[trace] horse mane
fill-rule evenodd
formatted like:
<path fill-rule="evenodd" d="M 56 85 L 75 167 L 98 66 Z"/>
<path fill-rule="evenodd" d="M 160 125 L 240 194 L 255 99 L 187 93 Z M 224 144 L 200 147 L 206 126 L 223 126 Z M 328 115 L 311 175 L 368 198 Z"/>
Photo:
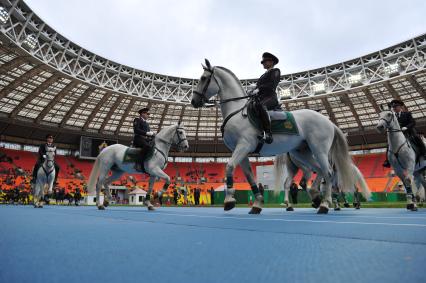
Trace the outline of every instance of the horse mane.
<path fill-rule="evenodd" d="M 241 83 L 241 82 L 235 74 L 230 70 L 224 67 L 220 66 L 218 66 L 214 67 L 222 70 L 230 74 L 238 83 L 238 84 L 243 91 L 244 93 L 245 91 Z"/>

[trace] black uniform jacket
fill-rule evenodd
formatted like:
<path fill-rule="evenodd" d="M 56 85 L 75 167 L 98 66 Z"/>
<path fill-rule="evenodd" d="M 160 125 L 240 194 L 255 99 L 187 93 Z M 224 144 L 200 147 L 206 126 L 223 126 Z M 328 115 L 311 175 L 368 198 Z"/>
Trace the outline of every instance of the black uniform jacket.
<path fill-rule="evenodd" d="M 40 162 L 44 162 L 45 157 L 44 159 L 43 155 L 46 155 L 47 149 L 47 147 L 56 147 L 53 144 L 49 145 L 47 143 L 43 144 L 39 146 L 38 155 L 39 155 L 38 157 L 38 161 Z M 56 154 L 56 148 L 55 150 L 55 156 Z"/>
<path fill-rule="evenodd" d="M 149 124 L 143 119 L 139 117 L 135 118 L 133 123 L 134 135 L 133 145 L 136 147 L 140 147 L 147 146 L 149 137 L 146 135 L 150 130 Z"/>
<path fill-rule="evenodd" d="M 257 81 L 256 87 L 259 91 L 258 95 L 261 103 L 265 105 L 270 109 L 277 105 L 278 105 L 278 101 L 276 91 L 278 85 L 280 80 L 280 70 L 277 68 L 272 68 L 264 73 Z"/>
<path fill-rule="evenodd" d="M 411 136 L 416 134 L 415 125 L 416 125 L 415 121 L 412 116 L 411 112 L 401 112 L 398 114 L 397 112 L 396 114 L 400 127 L 406 127 L 407 129 L 406 133 Z"/>

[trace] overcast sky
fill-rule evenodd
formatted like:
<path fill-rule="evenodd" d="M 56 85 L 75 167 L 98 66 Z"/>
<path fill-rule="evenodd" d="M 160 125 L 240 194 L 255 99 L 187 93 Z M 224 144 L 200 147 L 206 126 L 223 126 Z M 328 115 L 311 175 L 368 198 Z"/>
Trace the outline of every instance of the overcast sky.
<path fill-rule="evenodd" d="M 292 73 L 329 65 L 364 55 L 388 47 L 426 32 L 426 0 L 403 0 L 399 1 L 381 0 L 360 0 L 354 1 L 332 0 L 299 0 L 295 1 L 251 0 L 94 0 L 26 0 L 26 2 L 42 19 L 59 33 L 83 47 L 99 55 L 120 63 L 143 70 L 169 75 L 192 78 L 198 78 L 202 72 L 200 64 L 207 57 L 212 64 L 230 68 L 240 79 L 259 77 L 263 72 L 260 62 L 262 52 L 268 51 L 276 55 L 280 60 L 278 66 L 283 74 Z"/>

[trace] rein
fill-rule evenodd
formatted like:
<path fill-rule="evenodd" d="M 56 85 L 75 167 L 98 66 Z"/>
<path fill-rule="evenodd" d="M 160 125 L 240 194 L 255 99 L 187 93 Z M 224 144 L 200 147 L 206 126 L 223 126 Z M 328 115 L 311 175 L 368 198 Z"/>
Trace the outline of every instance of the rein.
<path fill-rule="evenodd" d="M 178 130 L 181 129 L 183 130 L 183 128 L 179 127 L 177 127 L 175 131 L 175 134 L 172 136 L 172 140 L 176 134 L 177 138 L 178 136 L 178 143 L 176 144 L 179 148 L 179 146 L 182 142 L 187 141 L 186 137 L 182 139 L 180 135 L 178 134 Z M 164 165 L 166 164 L 168 159 L 167 160 L 167 155 L 160 149 L 156 146 L 154 146 L 154 149 L 160 153 L 163 157 L 165 160 Z M 164 139 L 160 137 L 156 137 L 158 138 L 158 141 L 160 141 L 170 146 L 174 144 L 173 143 Z"/>
<path fill-rule="evenodd" d="M 224 104 L 230 102 L 246 99 L 249 99 L 254 97 L 257 95 L 250 94 L 240 97 L 225 99 L 213 100 L 211 101 L 207 99 L 206 94 L 208 88 L 211 82 L 212 78 L 215 80 L 218 85 L 219 85 L 214 73 L 214 66 L 212 70 L 208 69 L 205 68 L 204 70 L 210 73 L 210 74 L 209 78 L 207 82 L 204 86 L 202 92 L 194 91 L 192 92 L 202 97 L 203 103 L 209 103 L 209 105 L 205 105 L 204 107 L 209 108 L 216 107 L 219 105 Z M 220 128 L 221 130 L 222 135 L 223 137 L 225 127 L 227 122 L 234 116 L 245 108 L 247 107 L 248 101 L 244 106 L 237 110 L 236 110 L 228 115 L 224 120 Z"/>

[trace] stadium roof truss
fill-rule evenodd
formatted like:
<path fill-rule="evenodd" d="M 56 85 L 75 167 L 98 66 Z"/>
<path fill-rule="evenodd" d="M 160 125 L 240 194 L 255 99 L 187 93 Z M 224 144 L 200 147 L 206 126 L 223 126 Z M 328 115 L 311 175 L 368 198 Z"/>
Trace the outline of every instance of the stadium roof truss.
<path fill-rule="evenodd" d="M 223 144 L 220 132 L 222 120 L 220 110 L 214 108 L 204 109 L 194 109 L 189 103 L 198 80 L 157 74 L 135 69 L 112 61 L 97 55 L 68 40 L 46 24 L 22 1 L 0 0 L 0 119 L 5 123 L 23 123 L 60 132 L 72 131 L 76 133 L 106 136 L 118 136 L 122 139 L 129 139 L 132 134 L 132 122 L 139 108 L 148 106 L 152 109 L 151 122 L 155 131 L 181 120 L 186 128 L 189 139 L 198 143 Z M 292 110 L 306 108 L 318 111 L 326 116 L 351 136 L 363 135 L 371 131 L 376 123 L 380 106 L 395 98 L 402 98 L 419 123 L 426 126 L 426 35 L 422 35 L 391 47 L 351 60 L 322 68 L 282 76 L 278 88 L 278 94 L 285 109 Z M 256 87 L 256 79 L 240 80 L 246 90 Z M 364 137 L 359 143 L 367 142 Z M 3 136 L 7 134 L 3 127 Z"/>

